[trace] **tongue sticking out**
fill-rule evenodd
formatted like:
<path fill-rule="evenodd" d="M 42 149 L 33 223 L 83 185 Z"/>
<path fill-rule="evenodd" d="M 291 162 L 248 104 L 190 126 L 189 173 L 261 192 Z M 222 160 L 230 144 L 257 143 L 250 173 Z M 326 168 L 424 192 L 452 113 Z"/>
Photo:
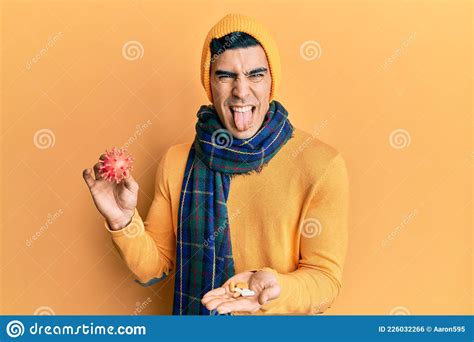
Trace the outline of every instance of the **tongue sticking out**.
<path fill-rule="evenodd" d="M 247 130 L 250 126 L 252 113 L 252 110 L 251 110 L 244 112 L 240 112 L 234 111 L 234 115 L 233 116 L 235 125 L 239 131 L 243 131 Z"/>

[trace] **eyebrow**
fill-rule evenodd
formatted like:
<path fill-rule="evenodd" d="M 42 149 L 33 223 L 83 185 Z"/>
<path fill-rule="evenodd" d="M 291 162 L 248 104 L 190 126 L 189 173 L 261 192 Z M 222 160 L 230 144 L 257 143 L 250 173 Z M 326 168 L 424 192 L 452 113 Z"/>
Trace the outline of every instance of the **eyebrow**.
<path fill-rule="evenodd" d="M 219 69 L 215 71 L 215 75 L 218 76 L 224 76 L 235 77 L 239 74 L 230 71 L 222 70 Z M 268 69 L 264 67 L 261 67 L 253 69 L 246 73 L 243 74 L 246 76 L 247 76 L 259 73 L 264 73 L 268 72 Z"/>

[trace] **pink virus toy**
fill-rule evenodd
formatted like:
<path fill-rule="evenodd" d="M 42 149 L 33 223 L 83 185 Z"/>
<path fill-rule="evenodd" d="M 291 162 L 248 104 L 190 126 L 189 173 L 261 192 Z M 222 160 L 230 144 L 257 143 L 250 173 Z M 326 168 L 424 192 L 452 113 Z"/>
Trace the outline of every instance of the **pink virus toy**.
<path fill-rule="evenodd" d="M 100 176 L 110 182 L 116 182 L 117 184 L 128 177 L 133 167 L 132 165 L 134 158 L 130 155 L 126 149 L 113 147 L 110 151 L 106 151 L 104 160 L 99 160 L 100 165 L 99 170 Z"/>

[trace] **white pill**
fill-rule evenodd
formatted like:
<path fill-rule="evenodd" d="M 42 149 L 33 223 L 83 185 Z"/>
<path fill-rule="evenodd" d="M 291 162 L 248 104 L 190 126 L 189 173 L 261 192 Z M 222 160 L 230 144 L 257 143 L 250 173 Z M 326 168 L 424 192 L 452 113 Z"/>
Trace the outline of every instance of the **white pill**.
<path fill-rule="evenodd" d="M 242 293 L 243 291 L 243 290 L 237 287 L 235 287 L 234 290 L 234 292 Z"/>
<path fill-rule="evenodd" d="M 251 290 L 247 289 L 243 289 L 245 290 L 242 290 L 241 295 L 244 296 L 251 296 L 255 295 L 255 292 Z"/>

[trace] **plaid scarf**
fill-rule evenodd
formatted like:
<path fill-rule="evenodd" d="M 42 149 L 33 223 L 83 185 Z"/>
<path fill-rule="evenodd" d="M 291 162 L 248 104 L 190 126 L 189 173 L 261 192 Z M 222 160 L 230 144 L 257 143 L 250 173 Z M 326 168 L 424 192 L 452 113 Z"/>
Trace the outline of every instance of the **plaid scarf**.
<path fill-rule="evenodd" d="M 260 171 L 293 135 L 293 128 L 288 119 L 288 113 L 278 101 L 272 101 L 261 128 L 252 138 L 243 140 L 234 138 L 222 125 L 214 106 L 201 106 L 197 114 L 196 135 L 188 155 L 182 187 L 178 217 L 175 285 L 173 315 L 208 315 L 212 314 L 200 302 L 203 295 L 213 289 L 220 286 L 229 278 L 234 275 L 234 262 L 232 254 L 227 206 L 231 177 L 235 175 Z"/>

